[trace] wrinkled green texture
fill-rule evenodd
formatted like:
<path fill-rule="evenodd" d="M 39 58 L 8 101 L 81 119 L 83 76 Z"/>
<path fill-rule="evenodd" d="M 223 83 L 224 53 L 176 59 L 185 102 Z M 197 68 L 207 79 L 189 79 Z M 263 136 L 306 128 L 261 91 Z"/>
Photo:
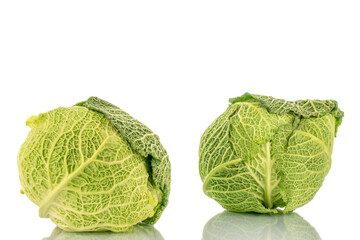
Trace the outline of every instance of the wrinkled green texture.
<path fill-rule="evenodd" d="M 343 113 L 337 106 L 337 102 L 333 100 L 303 100 L 292 102 L 265 96 L 246 93 L 238 98 L 230 99 L 231 104 L 226 111 L 213 122 L 204 133 L 201 139 L 199 153 L 199 169 L 205 194 L 219 202 L 225 209 L 240 212 L 278 213 L 278 207 L 284 208 L 284 213 L 289 212 L 308 203 L 315 196 L 330 168 L 333 142 L 337 129 L 342 120 Z"/>
<path fill-rule="evenodd" d="M 28 119 L 26 124 L 32 128 L 19 152 L 18 159 L 19 174 L 23 192 L 27 195 L 29 199 L 39 206 L 39 216 L 48 217 L 61 228 L 68 231 L 113 231 L 117 232 L 130 231 L 134 225 L 140 222 L 155 223 L 167 205 L 170 188 L 170 165 L 167 153 L 159 141 L 159 137 L 146 127 L 128 114 L 115 106 L 98 98 L 92 97 L 76 106 L 67 108 L 61 107 Z"/>
<path fill-rule="evenodd" d="M 271 216 L 263 214 L 261 215 L 254 213 L 244 213 L 240 214 L 226 211 L 215 216 L 206 223 L 203 232 L 202 240 L 227 240 L 250 239 L 275 240 L 319 240 L 321 239 L 314 227 L 313 227 L 299 215 L 295 213 L 289 213 L 291 214 Z"/>

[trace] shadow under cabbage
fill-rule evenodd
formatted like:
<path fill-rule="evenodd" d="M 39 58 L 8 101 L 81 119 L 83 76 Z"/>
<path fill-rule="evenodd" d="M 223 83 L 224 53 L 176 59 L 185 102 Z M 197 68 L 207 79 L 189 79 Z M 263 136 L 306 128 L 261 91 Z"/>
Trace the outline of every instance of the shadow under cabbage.
<path fill-rule="evenodd" d="M 154 226 L 143 224 L 136 224 L 131 232 L 118 233 L 112 232 L 67 232 L 57 227 L 55 228 L 50 236 L 46 238 L 43 238 L 43 240 L 164 240 L 164 239 L 158 230 L 153 227 Z"/>
<path fill-rule="evenodd" d="M 203 230 L 203 240 L 239 240 L 237 239 L 246 240 L 260 239 L 275 240 L 283 239 L 290 240 L 316 240 L 321 239 L 314 227 L 313 227 L 297 213 L 292 213 L 280 215 L 273 215 L 250 213 L 237 213 L 226 211 L 211 218 L 206 224 Z"/>

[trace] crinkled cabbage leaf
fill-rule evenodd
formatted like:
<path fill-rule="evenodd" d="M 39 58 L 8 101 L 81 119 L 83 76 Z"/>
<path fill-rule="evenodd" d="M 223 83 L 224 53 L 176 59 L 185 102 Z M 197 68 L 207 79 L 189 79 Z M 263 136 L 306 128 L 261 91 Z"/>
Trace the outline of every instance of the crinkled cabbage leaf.
<path fill-rule="evenodd" d="M 288 101 L 271 97 L 246 93 L 240 97 L 230 99 L 231 104 L 224 113 L 217 118 L 207 129 L 201 139 L 199 151 L 199 169 L 205 194 L 215 200 L 226 209 L 237 212 L 277 213 L 280 208 L 284 208 L 284 213 L 289 212 L 308 203 L 314 196 L 321 186 L 330 168 L 334 137 L 342 120 L 343 114 L 334 100 L 310 100 Z"/>
<path fill-rule="evenodd" d="M 61 107 L 29 118 L 26 123 L 31 129 L 18 154 L 18 163 L 19 173 L 22 190 L 30 200 L 39 206 L 39 217 L 48 217 L 62 229 L 69 231 L 112 231 L 117 232 L 130 231 L 134 225 L 140 222 L 152 224 L 156 222 L 167 204 L 170 188 L 170 163 L 166 151 L 161 144 L 158 136 L 144 125 L 119 108 L 105 101 L 95 97 L 91 97 L 87 101 L 79 103 L 75 106 L 66 108 Z"/>

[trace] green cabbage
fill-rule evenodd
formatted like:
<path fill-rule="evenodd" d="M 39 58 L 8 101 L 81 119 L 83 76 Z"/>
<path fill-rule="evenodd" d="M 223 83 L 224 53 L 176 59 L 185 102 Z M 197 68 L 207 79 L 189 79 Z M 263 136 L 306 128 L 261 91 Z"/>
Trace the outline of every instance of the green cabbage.
<path fill-rule="evenodd" d="M 342 120 L 343 113 L 337 106 L 337 102 L 333 100 L 301 100 L 293 102 L 247 93 L 238 98 L 230 99 L 231 104 L 224 113 L 213 122 L 204 133 L 201 139 L 199 151 L 199 169 L 205 194 L 215 200 L 226 209 L 237 212 L 278 213 L 280 208 L 284 208 L 284 213 L 289 212 L 308 203 L 314 196 L 321 186 L 330 168 L 334 137 Z"/>
<path fill-rule="evenodd" d="M 18 156 L 19 175 L 23 193 L 33 202 L 39 206 L 39 217 L 48 217 L 62 229 L 68 231 L 112 231 L 117 232 L 130 231 L 134 225 L 140 222 L 154 224 L 159 218 L 167 204 L 170 188 L 170 165 L 166 151 L 162 146 L 157 135 L 144 125 L 117 107 L 99 98 L 91 97 L 86 101 L 69 108 L 60 107 L 45 113 L 30 117 L 26 123 L 31 129 L 26 140 L 20 149 Z"/>

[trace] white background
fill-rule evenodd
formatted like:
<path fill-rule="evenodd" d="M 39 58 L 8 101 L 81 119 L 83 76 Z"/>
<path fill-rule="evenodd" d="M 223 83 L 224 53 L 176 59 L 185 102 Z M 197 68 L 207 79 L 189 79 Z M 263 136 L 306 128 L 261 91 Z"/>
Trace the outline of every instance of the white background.
<path fill-rule="evenodd" d="M 4 1 L 0 2 L 0 101 L 1 105 L 0 132 L 1 165 L 0 170 L 1 195 L 0 199 L 1 217 L 1 239 L 41 239 L 50 235 L 55 226 L 49 219 L 38 218 L 38 207 L 21 194 L 17 170 L 17 153 L 29 130 L 24 121 L 30 116 L 61 106 L 70 106 L 91 96 L 98 96 L 120 107 L 148 126 L 159 135 L 170 156 L 172 167 L 172 190 L 168 207 L 155 226 L 165 239 L 201 239 L 203 228 L 207 221 L 222 210 L 217 203 L 203 194 L 201 181 L 198 172 L 198 146 L 201 135 L 211 122 L 226 109 L 229 97 L 235 97 L 247 92 L 272 96 L 289 100 L 306 99 L 336 99 L 345 115 L 334 144 L 332 167 L 321 188 L 313 201 L 296 211 L 312 225 L 323 239 L 359 239 L 359 202 L 360 164 L 359 149 L 360 121 L 359 106 L 360 52 L 360 6 L 358 1 L 185 1 Z"/>

